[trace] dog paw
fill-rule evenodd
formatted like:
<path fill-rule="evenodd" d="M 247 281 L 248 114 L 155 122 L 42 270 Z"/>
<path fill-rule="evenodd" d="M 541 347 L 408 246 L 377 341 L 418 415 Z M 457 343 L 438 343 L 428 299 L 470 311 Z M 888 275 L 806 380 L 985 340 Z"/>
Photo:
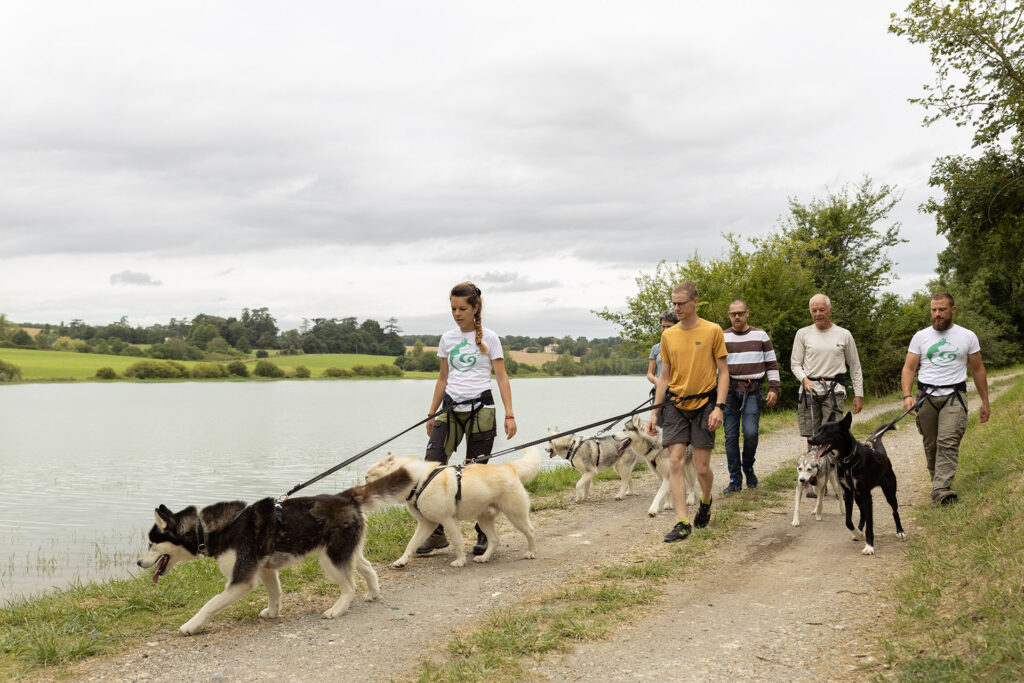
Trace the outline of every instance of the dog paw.
<path fill-rule="evenodd" d="M 194 619 L 184 624 L 178 629 L 181 634 L 187 636 L 194 635 L 204 628 L 204 623 L 193 623 Z"/>
<path fill-rule="evenodd" d="M 900 531 L 895 535 L 899 538 L 906 538 L 907 536 L 906 532 L 904 531 Z"/>
<path fill-rule="evenodd" d="M 623 500 L 625 496 L 621 495 L 615 495 L 614 498 L 616 500 Z"/>
<path fill-rule="evenodd" d="M 381 597 L 382 593 L 378 591 L 376 592 L 367 594 L 366 599 L 367 602 L 375 601 Z"/>
<path fill-rule="evenodd" d="M 409 560 L 406 558 L 400 558 L 394 562 L 390 566 L 396 569 L 405 567 L 408 563 Z"/>
<path fill-rule="evenodd" d="M 816 521 L 822 521 L 823 517 L 819 514 L 815 514 L 814 516 Z"/>
<path fill-rule="evenodd" d="M 271 619 L 279 617 L 279 609 L 264 608 L 259 614 L 259 617 L 267 619 Z"/>
<path fill-rule="evenodd" d="M 791 524 L 795 527 L 799 527 L 800 526 L 800 522 L 801 521 L 794 519 Z"/>
<path fill-rule="evenodd" d="M 333 606 L 322 613 L 322 617 L 325 619 L 333 619 L 341 615 L 347 609 L 347 605 L 340 609 Z"/>
<path fill-rule="evenodd" d="M 475 556 L 473 557 L 473 561 L 477 563 L 484 563 L 488 562 L 489 558 L 485 558 L 487 557 L 482 555 L 480 556 Z"/>
<path fill-rule="evenodd" d="M 874 554 L 874 550 L 873 546 L 869 545 L 865 545 L 865 546 L 862 551 L 863 556 L 864 555 L 872 555 Z"/>
<path fill-rule="evenodd" d="M 647 513 L 648 516 L 652 518 L 657 516 L 657 511 L 651 510 L 650 509 Z"/>
<path fill-rule="evenodd" d="M 528 550 L 524 555 L 522 559 L 535 559 L 536 557 L 536 552 L 534 551 L 530 551 Z"/>
<path fill-rule="evenodd" d="M 465 558 L 458 558 L 451 562 L 449 566 L 456 568 L 464 567 L 466 563 Z"/>
<path fill-rule="evenodd" d="M 857 542 L 855 541 L 859 541 L 864 540 L 862 536 L 856 532 L 852 532 L 851 535 L 851 540 Z"/>

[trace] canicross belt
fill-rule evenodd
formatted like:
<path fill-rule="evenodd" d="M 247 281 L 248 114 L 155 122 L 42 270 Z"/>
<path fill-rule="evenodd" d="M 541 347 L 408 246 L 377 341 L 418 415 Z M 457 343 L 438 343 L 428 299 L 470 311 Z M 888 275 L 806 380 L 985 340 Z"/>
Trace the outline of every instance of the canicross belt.
<path fill-rule="evenodd" d="M 675 394 L 670 390 L 666 390 L 666 397 L 668 401 L 671 401 L 674 406 L 680 410 L 683 410 L 682 405 L 687 401 L 695 399 L 704 398 L 710 400 L 716 397 L 717 393 L 717 385 L 704 392 L 696 394 L 680 397 Z M 692 410 L 699 410 L 699 407 Z"/>
<path fill-rule="evenodd" d="M 919 395 L 922 396 L 927 392 L 929 393 L 927 400 L 936 411 L 941 411 L 948 403 L 955 396 L 967 413 L 967 408 L 964 396 L 966 393 L 966 381 L 962 381 L 954 384 L 944 385 L 935 385 L 924 383 L 918 380 Z M 951 393 L 944 396 L 939 396 L 934 398 L 942 400 L 941 405 L 936 405 L 932 398 L 934 391 L 940 389 L 954 389 Z"/>

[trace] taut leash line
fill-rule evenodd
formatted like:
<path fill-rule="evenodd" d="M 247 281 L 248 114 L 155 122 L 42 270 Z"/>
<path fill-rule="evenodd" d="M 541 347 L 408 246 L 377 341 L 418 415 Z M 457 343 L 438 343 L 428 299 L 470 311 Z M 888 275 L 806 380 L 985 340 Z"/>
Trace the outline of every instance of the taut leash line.
<path fill-rule="evenodd" d="M 916 411 L 931 394 L 934 389 L 934 387 L 924 391 L 922 395 L 911 408 L 906 410 L 900 415 L 889 423 L 875 431 L 869 438 L 864 441 L 868 442 L 872 442 L 894 426 L 898 422 L 911 412 Z"/>
<path fill-rule="evenodd" d="M 424 424 L 447 410 L 447 408 L 443 408 L 437 412 L 418 422 L 404 430 L 368 448 L 340 463 L 328 470 L 305 482 L 295 486 L 278 500 L 285 500 L 296 492 L 313 484 L 332 474 L 356 461 L 400 436 Z"/>

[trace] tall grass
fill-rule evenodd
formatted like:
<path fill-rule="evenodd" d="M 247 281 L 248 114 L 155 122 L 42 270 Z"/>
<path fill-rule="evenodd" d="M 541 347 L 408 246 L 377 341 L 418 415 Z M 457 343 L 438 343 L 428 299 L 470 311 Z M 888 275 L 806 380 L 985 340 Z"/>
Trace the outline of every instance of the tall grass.
<path fill-rule="evenodd" d="M 976 414 L 971 417 L 961 448 L 955 486 L 960 498 L 956 505 L 935 508 L 925 502 L 916 508 L 915 515 L 920 532 L 911 537 L 909 545 L 910 572 L 898 582 L 895 592 L 897 616 L 894 632 L 882 642 L 900 680 L 1024 680 L 1024 448 L 1024 414 L 1024 380 L 1020 380 L 995 403 L 989 424 L 979 424 Z"/>

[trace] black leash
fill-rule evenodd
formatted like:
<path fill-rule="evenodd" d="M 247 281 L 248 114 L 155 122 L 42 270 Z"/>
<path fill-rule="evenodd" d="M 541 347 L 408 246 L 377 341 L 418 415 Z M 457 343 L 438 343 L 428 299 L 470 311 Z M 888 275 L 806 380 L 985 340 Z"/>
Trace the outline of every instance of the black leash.
<path fill-rule="evenodd" d="M 921 396 L 910 409 L 908 409 L 896 418 L 886 425 L 874 432 L 865 442 L 870 443 L 890 429 L 908 414 L 918 409 L 930 395 L 934 391 L 935 387 L 931 387 L 923 392 Z"/>
<path fill-rule="evenodd" d="M 482 455 L 468 461 L 464 464 L 473 464 L 478 462 L 483 458 L 492 458 L 497 457 L 543 443 L 565 436 L 575 434 L 578 432 L 608 423 L 609 418 L 605 418 L 601 420 L 529 442 L 494 453 L 486 455 Z M 660 408 L 672 402 L 667 400 L 662 403 L 645 407 L 639 407 L 629 412 L 610 418 L 615 422 L 628 418 L 640 413 L 647 412 L 656 408 Z"/>
<path fill-rule="evenodd" d="M 285 500 L 296 492 L 313 484 L 332 474 L 356 461 L 400 436 L 424 424 L 430 420 L 443 413 L 449 408 L 443 406 L 442 409 L 402 431 L 351 457 L 326 471 L 303 483 L 296 485 L 278 500 Z"/>
<path fill-rule="evenodd" d="M 594 436 L 599 437 L 619 423 L 623 418 L 619 418 L 597 432 Z M 630 415 L 635 414 L 636 410 L 644 406 L 648 403 L 652 403 L 656 397 L 652 394 L 649 398 L 634 408 Z"/>

